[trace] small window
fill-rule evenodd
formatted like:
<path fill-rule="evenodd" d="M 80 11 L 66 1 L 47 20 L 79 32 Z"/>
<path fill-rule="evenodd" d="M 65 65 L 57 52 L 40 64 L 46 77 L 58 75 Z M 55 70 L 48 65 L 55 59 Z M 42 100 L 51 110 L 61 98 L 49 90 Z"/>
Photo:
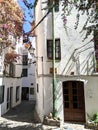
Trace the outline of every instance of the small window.
<path fill-rule="evenodd" d="M 52 53 L 53 51 L 52 47 L 53 49 L 53 41 L 51 40 L 47 40 L 47 53 L 48 59 L 52 59 L 53 55 Z"/>
<path fill-rule="evenodd" d="M 37 83 L 37 94 L 39 91 L 39 85 Z"/>
<path fill-rule="evenodd" d="M 23 69 L 22 72 L 22 77 L 27 77 L 28 75 L 28 69 Z"/>
<path fill-rule="evenodd" d="M 16 88 L 16 102 L 19 101 L 19 97 L 20 87 L 18 85 Z"/>
<path fill-rule="evenodd" d="M 4 102 L 4 86 L 0 86 L 0 104 Z"/>
<path fill-rule="evenodd" d="M 61 58 L 61 54 L 60 43 L 60 39 L 56 39 L 55 42 L 55 58 L 58 60 L 62 59 Z"/>
<path fill-rule="evenodd" d="M 23 55 L 23 65 L 28 65 L 28 55 Z"/>
<path fill-rule="evenodd" d="M 33 95 L 34 95 L 34 88 L 30 88 L 30 94 Z"/>
<path fill-rule="evenodd" d="M 23 38 L 23 43 L 27 43 L 29 40 L 28 36 L 26 35 L 24 35 Z"/>
<path fill-rule="evenodd" d="M 15 65 L 12 63 L 10 63 L 9 66 L 9 76 L 14 77 L 15 75 Z"/>
<path fill-rule="evenodd" d="M 61 58 L 61 52 L 60 43 L 60 39 L 55 39 L 55 58 L 56 60 L 60 60 Z M 52 60 L 53 58 L 53 40 L 47 40 L 47 55 L 48 59 Z"/>

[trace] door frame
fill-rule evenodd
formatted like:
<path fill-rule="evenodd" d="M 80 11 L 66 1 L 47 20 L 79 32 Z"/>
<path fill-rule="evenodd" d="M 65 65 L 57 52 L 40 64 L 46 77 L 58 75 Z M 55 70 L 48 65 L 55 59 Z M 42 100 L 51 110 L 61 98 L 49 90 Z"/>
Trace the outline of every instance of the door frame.
<path fill-rule="evenodd" d="M 13 87 L 10 87 L 10 108 L 12 108 L 13 100 Z"/>
<path fill-rule="evenodd" d="M 11 109 L 12 108 L 13 98 L 13 87 L 8 87 L 7 90 L 7 109 Z"/>
<path fill-rule="evenodd" d="M 78 82 L 76 83 L 81 82 L 83 83 L 83 95 L 84 107 L 84 112 L 83 110 L 84 117 L 84 121 L 76 121 L 72 120 L 74 121 L 71 120 L 71 122 L 85 122 L 86 121 L 85 110 L 85 99 L 84 86 L 84 82 L 83 81 L 75 80 L 67 80 L 62 82 L 62 86 L 64 89 L 64 87 L 63 83 L 66 82 L 66 83 L 69 82 Z M 65 119 L 65 115 L 64 104 L 64 91 L 62 88 L 63 92 L 62 90 L 63 94 L 63 109 L 64 117 Z M 68 121 L 66 120 L 64 119 L 64 121 Z M 70 120 L 69 119 L 69 121 L 70 121 Z"/>

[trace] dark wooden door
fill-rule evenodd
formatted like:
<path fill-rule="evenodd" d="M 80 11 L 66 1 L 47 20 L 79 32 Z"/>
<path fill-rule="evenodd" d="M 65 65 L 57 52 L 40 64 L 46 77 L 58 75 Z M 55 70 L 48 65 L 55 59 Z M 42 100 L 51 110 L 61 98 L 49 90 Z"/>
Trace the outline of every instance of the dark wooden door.
<path fill-rule="evenodd" d="M 29 88 L 27 87 L 22 87 L 22 100 L 29 100 Z"/>
<path fill-rule="evenodd" d="M 84 86 L 83 82 L 71 81 L 66 81 L 68 82 L 63 82 L 63 89 L 64 105 L 64 120 L 67 121 L 81 122 L 85 122 L 85 110 L 84 95 Z"/>

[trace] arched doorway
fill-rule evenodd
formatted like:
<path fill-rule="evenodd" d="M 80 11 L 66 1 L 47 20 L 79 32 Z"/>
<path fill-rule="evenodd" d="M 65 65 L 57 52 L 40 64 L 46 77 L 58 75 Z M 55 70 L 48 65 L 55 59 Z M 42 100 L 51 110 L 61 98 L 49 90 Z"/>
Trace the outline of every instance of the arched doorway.
<path fill-rule="evenodd" d="M 85 109 L 84 94 L 84 83 L 80 81 L 64 81 L 63 84 L 63 93 L 64 109 L 64 120 L 66 121 L 81 122 L 85 122 Z"/>

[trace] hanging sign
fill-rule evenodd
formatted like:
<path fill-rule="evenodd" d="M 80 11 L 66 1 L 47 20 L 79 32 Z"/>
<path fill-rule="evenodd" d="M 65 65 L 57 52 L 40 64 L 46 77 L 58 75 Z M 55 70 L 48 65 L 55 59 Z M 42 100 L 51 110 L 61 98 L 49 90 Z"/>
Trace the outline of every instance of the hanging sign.
<path fill-rule="evenodd" d="M 30 49 L 32 45 L 31 46 L 31 42 L 27 42 L 29 43 L 25 43 L 24 45 L 26 49 Z"/>

